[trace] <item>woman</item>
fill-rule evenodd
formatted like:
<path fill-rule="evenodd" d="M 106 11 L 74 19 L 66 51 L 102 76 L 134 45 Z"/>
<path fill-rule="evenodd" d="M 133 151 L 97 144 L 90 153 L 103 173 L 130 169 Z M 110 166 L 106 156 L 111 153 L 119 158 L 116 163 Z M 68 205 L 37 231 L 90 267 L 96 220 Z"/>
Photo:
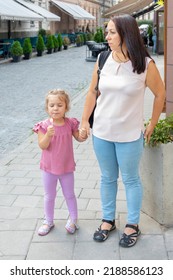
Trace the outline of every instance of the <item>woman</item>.
<path fill-rule="evenodd" d="M 127 223 L 119 243 L 122 247 L 130 247 L 136 244 L 140 231 L 138 226 L 140 217 L 140 212 L 142 200 L 142 187 L 138 172 L 139 164 L 143 149 L 144 141 L 149 142 L 152 133 L 162 111 L 165 97 L 165 91 L 164 86 L 157 68 L 146 49 L 141 38 L 137 24 L 135 19 L 129 15 L 120 15 L 112 18 L 109 22 L 107 28 L 107 39 L 111 52 L 100 74 L 99 87 L 100 94 L 97 100 L 97 104 L 94 116 L 93 131 L 93 145 L 100 168 L 101 172 L 101 197 L 103 216 L 102 223 L 93 236 L 94 240 L 100 242 L 105 241 L 108 237 L 110 232 L 116 228 L 115 223 L 117 184 L 120 170 L 126 193 L 128 215 L 127 216 Z M 86 99 L 82 119 L 82 127 L 87 129 L 88 136 L 90 132 L 88 120 L 91 113 L 95 105 L 97 92 L 96 90 L 97 80 L 98 60 L 95 65 L 91 83 Z M 146 86 L 150 89 L 154 95 L 153 111 L 150 122 L 144 131 L 143 118 L 144 94 Z"/>

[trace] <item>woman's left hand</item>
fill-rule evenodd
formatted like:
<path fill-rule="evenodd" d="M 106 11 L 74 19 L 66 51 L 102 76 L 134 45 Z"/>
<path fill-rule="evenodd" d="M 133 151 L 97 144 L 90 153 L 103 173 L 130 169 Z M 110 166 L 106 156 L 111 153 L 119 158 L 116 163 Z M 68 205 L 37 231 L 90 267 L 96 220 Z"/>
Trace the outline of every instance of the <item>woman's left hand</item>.
<path fill-rule="evenodd" d="M 151 121 L 147 126 L 144 133 L 145 142 L 148 144 L 150 140 L 150 138 L 153 132 L 155 126 L 151 124 Z"/>

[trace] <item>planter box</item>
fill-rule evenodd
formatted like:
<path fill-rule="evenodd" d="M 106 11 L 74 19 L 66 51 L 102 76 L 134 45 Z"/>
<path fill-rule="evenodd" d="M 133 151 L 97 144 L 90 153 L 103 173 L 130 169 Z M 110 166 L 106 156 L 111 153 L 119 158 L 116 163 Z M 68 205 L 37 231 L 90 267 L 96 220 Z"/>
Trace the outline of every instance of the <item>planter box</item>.
<path fill-rule="evenodd" d="M 140 172 L 143 185 L 144 193 L 142 211 L 154 219 L 159 223 L 166 226 L 173 226 L 173 143 L 169 143 L 167 144 L 162 144 L 158 147 L 145 147 L 143 155 L 141 162 L 141 166 Z"/>

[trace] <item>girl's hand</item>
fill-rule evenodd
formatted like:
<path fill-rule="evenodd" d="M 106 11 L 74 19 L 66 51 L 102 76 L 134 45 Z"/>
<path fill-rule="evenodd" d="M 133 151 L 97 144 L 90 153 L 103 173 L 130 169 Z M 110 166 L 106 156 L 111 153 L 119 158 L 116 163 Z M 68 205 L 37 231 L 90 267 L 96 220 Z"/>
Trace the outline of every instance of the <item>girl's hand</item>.
<path fill-rule="evenodd" d="M 48 126 L 47 131 L 47 136 L 49 137 L 53 137 L 55 133 L 55 130 L 53 125 L 49 125 L 51 126 Z"/>
<path fill-rule="evenodd" d="M 81 129 L 85 129 L 86 130 L 87 138 L 90 134 L 90 125 L 88 121 L 82 121 L 81 125 Z"/>
<path fill-rule="evenodd" d="M 79 131 L 79 138 L 83 140 L 86 140 L 88 136 L 87 134 L 87 130 L 84 128 L 80 128 Z"/>
<path fill-rule="evenodd" d="M 148 144 L 150 140 L 150 138 L 153 132 L 155 126 L 151 124 L 151 121 L 147 126 L 144 133 L 145 142 Z"/>

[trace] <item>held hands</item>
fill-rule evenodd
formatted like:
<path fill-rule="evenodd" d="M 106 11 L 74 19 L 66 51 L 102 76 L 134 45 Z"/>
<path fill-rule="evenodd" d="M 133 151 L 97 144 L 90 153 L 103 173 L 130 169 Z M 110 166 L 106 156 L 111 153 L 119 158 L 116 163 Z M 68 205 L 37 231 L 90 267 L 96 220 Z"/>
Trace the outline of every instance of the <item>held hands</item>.
<path fill-rule="evenodd" d="M 80 128 L 79 131 L 78 140 L 80 141 L 84 141 L 88 138 L 87 131 L 85 128 Z"/>
<path fill-rule="evenodd" d="M 82 121 L 81 125 L 81 129 L 84 129 L 86 131 L 87 137 L 90 135 L 90 125 L 88 121 Z"/>

